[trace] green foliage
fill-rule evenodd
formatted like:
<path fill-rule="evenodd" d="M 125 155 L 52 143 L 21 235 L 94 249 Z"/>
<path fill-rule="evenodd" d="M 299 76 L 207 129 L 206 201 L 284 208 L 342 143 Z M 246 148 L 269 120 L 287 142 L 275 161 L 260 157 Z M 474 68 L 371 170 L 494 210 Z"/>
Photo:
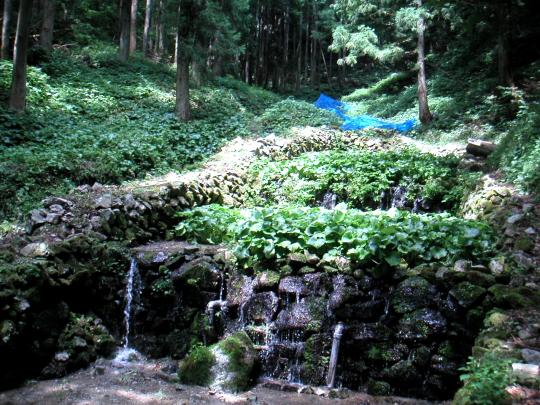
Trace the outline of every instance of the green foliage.
<path fill-rule="evenodd" d="M 209 385 L 211 381 L 211 374 L 210 372 L 211 368 L 215 363 L 215 357 L 209 347 L 198 344 L 193 346 L 189 353 L 184 360 L 180 362 L 179 369 L 179 377 L 181 382 L 185 384 L 191 384 L 205 386 Z"/>
<path fill-rule="evenodd" d="M 540 131 L 540 106 L 537 102 L 536 104 L 523 104 L 520 109 L 517 119 L 509 124 L 508 130 L 496 152 L 490 157 L 491 165 L 502 168 L 509 180 L 513 181 L 525 190 L 540 193 L 540 138 L 538 135 Z"/>
<path fill-rule="evenodd" d="M 466 373 L 459 376 L 465 385 L 457 394 L 453 401 L 458 405 L 472 405 L 476 404 L 489 405 L 502 405 L 511 403 L 511 399 L 505 389 L 508 386 L 513 383 L 510 372 L 510 366 L 512 360 L 502 358 L 495 353 L 488 353 L 480 359 L 476 359 L 471 357 L 466 367 L 461 370 Z"/>
<path fill-rule="evenodd" d="M 61 194 L 76 185 L 96 182 L 117 184 L 125 180 L 141 178 L 149 174 L 159 174 L 182 169 L 203 160 L 220 148 L 224 142 L 235 137 L 251 135 L 256 126 L 251 108 L 257 103 L 256 113 L 275 102 L 277 97 L 266 91 L 254 89 L 228 78 L 192 91 L 192 107 L 196 120 L 186 123 L 179 123 L 174 116 L 174 91 L 175 73 L 172 67 L 135 58 L 125 65 L 118 61 L 115 48 L 100 44 L 72 52 L 55 50 L 49 62 L 38 68 L 29 68 L 28 111 L 25 115 L 15 115 L 0 107 L 0 171 L 3 181 L 0 185 L 0 215 L 13 216 L 23 213 L 34 207 L 46 195 Z M 0 97 L 6 101 L 11 77 L 11 62 L 0 61 Z"/>
<path fill-rule="evenodd" d="M 357 89 L 350 94 L 342 98 L 343 101 L 359 101 L 364 98 L 383 93 L 398 93 L 402 88 L 404 82 L 410 81 L 413 72 L 394 72 L 367 88 Z"/>
<path fill-rule="evenodd" d="M 208 207 L 202 207 L 198 209 L 184 211 L 177 213 L 181 221 L 176 229 L 178 234 L 182 236 L 186 235 L 202 243 L 217 244 L 234 239 L 234 232 L 231 226 L 242 218 L 241 211 L 238 209 L 231 208 L 215 204 Z M 209 215 L 205 215 L 207 208 Z"/>
<path fill-rule="evenodd" d="M 267 131 L 271 131 L 280 134 L 286 133 L 290 129 L 294 127 L 307 126 L 312 126 L 316 127 L 325 125 L 332 126 L 338 126 L 340 122 L 336 115 L 328 111 L 317 108 L 310 103 L 302 101 L 297 101 L 293 99 L 286 99 L 265 110 L 260 118 L 260 122 L 263 128 Z"/>
<path fill-rule="evenodd" d="M 306 153 L 292 160 L 282 161 L 263 160 L 254 164 L 250 173 L 257 179 L 250 192 L 253 205 L 280 204 L 313 205 L 322 199 L 324 193 L 328 191 L 335 193 L 340 201 L 344 201 L 357 208 L 379 208 L 382 193 L 389 193 L 391 188 L 399 186 L 407 189 L 407 198 L 411 206 L 413 201 L 419 197 L 440 204 L 442 209 L 456 209 L 467 191 L 473 187 L 473 176 L 458 169 L 458 160 L 454 158 L 445 158 L 423 153 L 415 149 L 406 149 L 399 151 L 391 151 L 375 152 L 359 150 L 342 151 L 338 150 Z"/>
<path fill-rule="evenodd" d="M 406 262 L 410 267 L 425 262 L 451 262 L 458 258 L 473 258 L 477 261 L 488 257 L 493 250 L 494 236 L 488 226 L 481 222 L 464 220 L 445 214 L 421 215 L 395 210 L 384 212 L 364 212 L 339 206 L 334 210 L 289 207 L 279 208 L 260 208 L 241 210 L 241 217 L 230 223 L 230 219 L 237 216 L 237 210 L 231 217 L 217 204 L 192 209 L 176 228 L 177 236 L 194 240 L 217 231 L 214 226 L 212 230 L 202 228 L 206 224 L 227 224 L 220 230 L 222 237 L 220 241 L 232 244 L 239 262 L 247 268 L 257 263 L 265 262 L 287 257 L 290 253 L 307 251 L 328 259 L 345 256 L 360 264 L 397 267 Z M 200 218 L 213 218 L 209 222 Z"/>
<path fill-rule="evenodd" d="M 78 357 L 89 357 L 82 359 L 77 359 L 82 363 L 86 363 L 90 361 L 94 361 L 98 355 L 109 355 L 114 348 L 115 342 L 113 338 L 102 324 L 93 317 L 84 315 L 71 314 L 71 319 L 59 338 L 58 345 L 60 350 L 65 350 L 74 356 L 75 352 Z M 82 343 L 85 342 L 83 347 L 88 348 L 87 352 L 79 353 Z"/>

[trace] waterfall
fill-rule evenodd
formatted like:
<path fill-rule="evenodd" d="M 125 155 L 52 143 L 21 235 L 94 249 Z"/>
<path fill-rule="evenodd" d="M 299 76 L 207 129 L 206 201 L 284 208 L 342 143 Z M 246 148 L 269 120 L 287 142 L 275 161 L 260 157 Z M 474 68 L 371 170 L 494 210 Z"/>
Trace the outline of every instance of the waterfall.
<path fill-rule="evenodd" d="M 124 314 L 124 318 L 125 334 L 123 347 L 128 349 L 129 345 L 129 341 L 131 314 L 132 309 L 134 280 L 138 274 L 138 267 L 136 259 L 132 258 L 131 261 L 127 279 L 126 288 L 125 298 L 126 304 L 123 312 Z"/>
<path fill-rule="evenodd" d="M 134 360 L 140 360 L 142 357 L 137 351 L 129 346 L 129 341 L 132 319 L 131 321 L 132 310 L 134 299 L 140 294 L 141 284 L 140 276 L 136 259 L 132 257 L 126 282 L 125 301 L 125 306 L 123 311 L 124 317 L 124 322 L 125 334 L 122 340 L 123 344 L 121 348 L 118 352 L 114 361 L 117 364 L 122 364 Z"/>
<path fill-rule="evenodd" d="M 337 195 L 334 193 L 328 191 L 324 194 L 322 204 L 321 204 L 323 208 L 329 209 L 333 209 L 336 207 L 337 201 Z"/>
<path fill-rule="evenodd" d="M 344 328 L 344 324 L 339 321 L 334 330 L 332 346 L 328 372 L 327 379 L 327 385 L 329 388 L 333 388 L 335 383 L 335 378 L 339 353 L 340 340 L 343 334 Z"/>

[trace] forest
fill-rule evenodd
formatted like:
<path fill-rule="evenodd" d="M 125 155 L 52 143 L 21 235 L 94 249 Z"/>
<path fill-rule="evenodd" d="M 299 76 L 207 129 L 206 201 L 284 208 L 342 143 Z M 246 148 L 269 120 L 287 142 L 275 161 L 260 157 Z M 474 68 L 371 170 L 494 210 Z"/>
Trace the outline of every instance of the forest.
<path fill-rule="evenodd" d="M 0 0 L 0 404 L 198 404 L 441 404 L 472 405 L 537 404 L 540 397 L 540 3 L 531 0 Z"/>

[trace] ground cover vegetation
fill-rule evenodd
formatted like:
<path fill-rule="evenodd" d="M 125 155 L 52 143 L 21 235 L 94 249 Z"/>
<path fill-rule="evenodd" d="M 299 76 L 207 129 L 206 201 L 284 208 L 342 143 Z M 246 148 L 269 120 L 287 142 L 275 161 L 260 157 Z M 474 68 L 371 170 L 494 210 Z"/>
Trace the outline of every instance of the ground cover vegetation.
<path fill-rule="evenodd" d="M 261 160 L 252 167 L 252 174 L 256 179 L 248 192 L 253 205 L 293 204 L 302 206 L 321 204 L 326 193 L 334 193 L 339 201 L 346 202 L 353 207 L 366 209 L 389 208 L 392 204 L 392 200 L 402 208 L 422 204 L 432 210 L 454 210 L 458 208 L 464 197 L 474 186 L 476 176 L 458 168 L 459 160 L 454 157 L 438 157 L 422 153 L 412 147 L 397 151 L 376 152 L 357 150 L 338 150 L 306 153 L 294 159 L 277 161 Z"/>
<path fill-rule="evenodd" d="M 211 205 L 180 213 L 182 220 L 177 229 L 177 235 L 203 243 L 233 243 L 235 253 L 242 264 L 251 269 L 254 264 L 287 257 L 291 253 L 311 253 L 328 260 L 346 257 L 360 264 L 397 267 L 403 264 L 412 266 L 433 261 L 452 262 L 459 258 L 487 259 L 494 244 L 494 238 L 489 228 L 481 222 L 468 221 L 444 214 L 420 215 L 402 211 L 384 212 L 364 212 L 342 206 L 334 210 L 327 210 L 323 208 L 258 208 L 247 210 L 230 209 L 220 206 Z"/>

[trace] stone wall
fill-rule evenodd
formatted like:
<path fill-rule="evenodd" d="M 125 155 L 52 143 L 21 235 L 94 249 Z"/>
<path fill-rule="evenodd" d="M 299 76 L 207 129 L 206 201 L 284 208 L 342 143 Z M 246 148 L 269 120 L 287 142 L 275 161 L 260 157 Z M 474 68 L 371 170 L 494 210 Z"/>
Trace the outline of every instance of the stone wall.
<path fill-rule="evenodd" d="M 313 385 L 325 385 L 333 333 L 337 322 L 344 322 L 345 328 L 342 339 L 337 372 L 339 385 L 356 390 L 364 390 L 377 395 L 400 395 L 436 399 L 450 399 L 459 385 L 459 368 L 465 364 L 476 336 L 482 325 L 485 314 L 493 307 L 534 306 L 540 303 L 539 296 L 532 291 L 511 292 L 512 288 L 505 285 L 509 280 L 509 274 L 493 273 L 488 267 L 459 260 L 454 267 L 424 266 L 383 274 L 374 269 L 357 268 L 354 264 L 341 263 L 341 267 L 319 262 L 315 256 L 292 255 L 281 267 L 267 271 L 259 270 L 251 276 L 233 273 L 228 281 L 227 308 L 227 326 L 232 330 L 243 326 L 261 351 L 262 376 Z M 528 296 L 526 302 L 516 302 L 515 296 Z"/>

